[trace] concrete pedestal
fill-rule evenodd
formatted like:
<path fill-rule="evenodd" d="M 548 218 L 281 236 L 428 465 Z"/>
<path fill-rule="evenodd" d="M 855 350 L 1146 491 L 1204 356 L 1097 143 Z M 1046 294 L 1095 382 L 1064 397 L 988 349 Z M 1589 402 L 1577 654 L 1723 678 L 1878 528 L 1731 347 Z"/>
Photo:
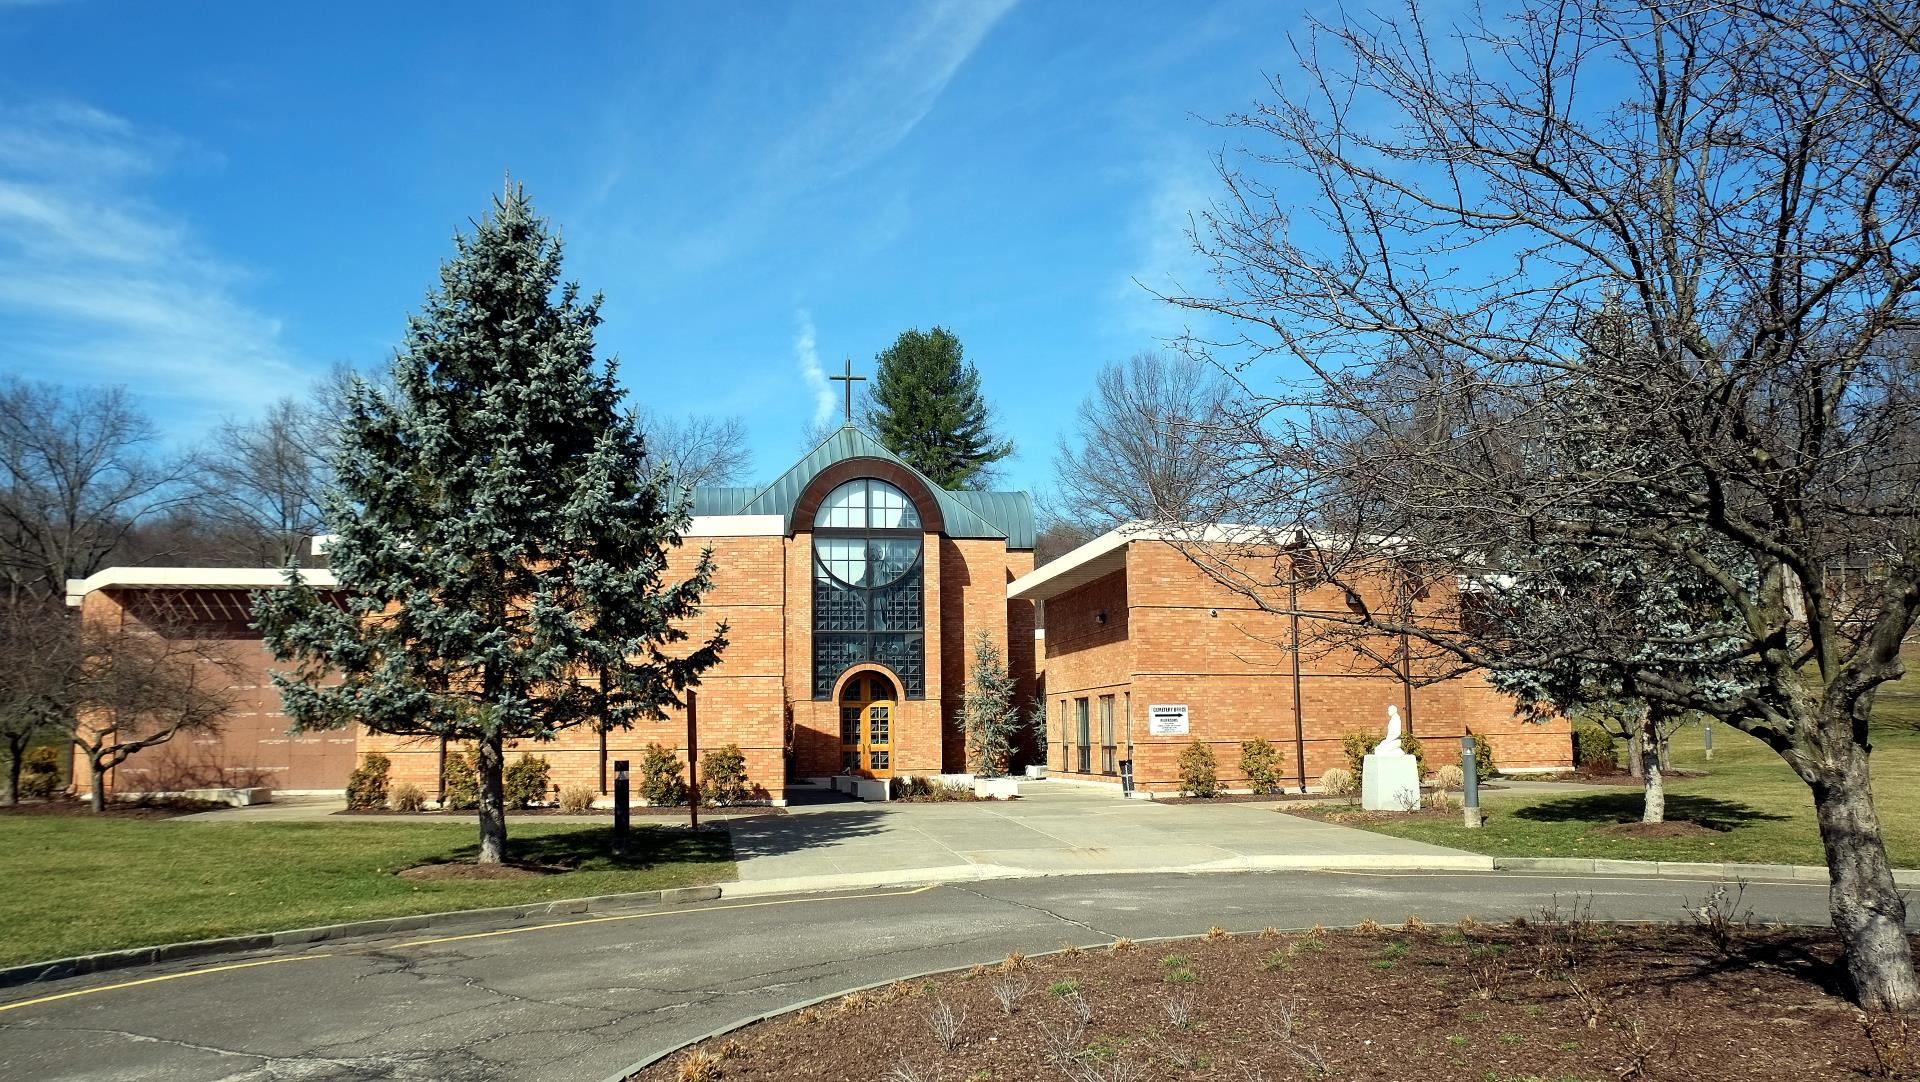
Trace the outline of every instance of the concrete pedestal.
<path fill-rule="evenodd" d="M 1365 757 L 1362 784 L 1362 808 L 1371 811 L 1411 811 L 1420 808 L 1419 781 L 1417 761 L 1412 755 L 1392 755 L 1370 754 Z"/>

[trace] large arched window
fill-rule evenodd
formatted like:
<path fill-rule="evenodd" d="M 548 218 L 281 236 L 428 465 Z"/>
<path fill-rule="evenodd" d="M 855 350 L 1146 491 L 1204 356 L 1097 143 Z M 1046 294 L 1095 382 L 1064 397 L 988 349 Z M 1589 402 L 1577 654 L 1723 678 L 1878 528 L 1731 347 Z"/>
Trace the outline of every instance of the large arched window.
<path fill-rule="evenodd" d="M 813 687 L 816 700 L 830 697 L 836 679 L 852 665 L 879 661 L 898 674 L 907 698 L 924 698 L 924 657 L 922 517 L 911 499 L 901 489 L 880 480 L 863 478 L 849 481 L 833 489 L 820 505 L 813 527 Z"/>

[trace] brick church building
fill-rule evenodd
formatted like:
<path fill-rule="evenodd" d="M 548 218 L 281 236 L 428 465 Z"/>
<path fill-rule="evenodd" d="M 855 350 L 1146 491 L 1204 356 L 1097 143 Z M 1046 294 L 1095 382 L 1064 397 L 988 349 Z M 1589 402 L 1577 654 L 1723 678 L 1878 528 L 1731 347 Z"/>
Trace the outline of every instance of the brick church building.
<path fill-rule="evenodd" d="M 1173 755 L 1196 736 L 1214 747 L 1229 787 L 1238 780 L 1238 741 L 1262 735 L 1280 750 L 1291 782 L 1307 785 L 1340 759 L 1339 740 L 1349 728 L 1379 733 L 1387 704 L 1402 704 L 1435 765 L 1455 755 L 1452 739 L 1468 728 L 1493 736 L 1504 769 L 1554 769 L 1570 764 L 1566 726 L 1527 726 L 1513 718 L 1512 704 L 1474 680 L 1458 679 L 1419 689 L 1337 658 L 1306 661 L 1275 644 L 1270 614 L 1247 612 L 1164 539 L 1138 530 L 1111 533 L 1036 571 L 1034 513 L 1026 492 L 945 491 L 853 425 L 842 427 L 769 485 L 695 489 L 692 523 L 674 561 L 688 568 L 702 548 L 712 548 L 717 570 L 695 633 L 725 620 L 730 645 L 698 689 L 699 746 L 738 745 L 757 793 L 778 800 L 789 782 L 852 771 L 880 778 L 965 771 L 962 703 L 975 644 L 983 633 L 1003 652 L 1023 706 L 1045 696 L 1045 761 L 1058 777 L 1116 785 L 1120 760 L 1134 760 L 1141 789 L 1174 788 Z M 291 735 L 267 672 L 273 665 L 250 626 L 250 591 L 279 584 L 277 569 L 112 568 L 68 584 L 69 602 L 89 621 L 149 622 L 228 642 L 245 669 L 233 687 L 235 710 L 219 733 L 180 737 L 116 767 L 109 788 L 120 793 L 257 785 L 281 791 L 338 791 L 361 754 L 377 750 L 392 759 L 392 777 L 437 794 L 445 748 L 437 739 L 389 737 L 356 730 Z M 509 751 L 545 757 L 556 785 L 583 783 L 606 792 L 609 760 L 636 760 L 651 742 L 684 752 L 687 725 L 678 712 L 664 721 L 603 734 L 590 726 L 569 729 L 552 742 L 521 741 Z M 1039 738 L 1032 736 L 1021 760 L 1040 762 Z M 308 576 L 317 587 L 333 584 L 320 570 Z M 1176 705 L 1185 728 L 1165 721 Z"/>

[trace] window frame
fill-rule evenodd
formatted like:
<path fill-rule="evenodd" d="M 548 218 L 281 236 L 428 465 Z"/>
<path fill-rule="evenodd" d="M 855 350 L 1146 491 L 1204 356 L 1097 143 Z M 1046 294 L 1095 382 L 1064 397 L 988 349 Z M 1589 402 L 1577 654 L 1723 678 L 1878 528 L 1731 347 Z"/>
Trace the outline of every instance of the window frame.
<path fill-rule="evenodd" d="M 1101 774 L 1110 776 L 1118 774 L 1115 715 L 1116 696 L 1110 694 L 1099 696 L 1099 725 Z"/>
<path fill-rule="evenodd" d="M 1075 729 L 1078 773 L 1087 774 L 1091 773 L 1090 712 L 1090 698 L 1083 696 L 1075 698 Z"/>
<path fill-rule="evenodd" d="M 877 477 L 862 476 L 835 485 L 816 511 L 808 543 L 812 581 L 811 651 L 814 701 L 831 699 L 833 686 L 846 671 L 860 664 L 884 664 L 893 672 L 903 700 L 925 699 L 926 651 L 925 515 L 912 495 L 899 486 Z M 823 607 L 819 597 L 824 575 L 826 588 L 857 596 L 862 627 L 852 630 L 821 627 Z M 854 584 L 837 574 L 822 554 L 822 543 L 858 541 L 865 553 L 864 583 Z M 914 557 L 901 573 L 880 584 L 872 549 L 876 541 L 914 541 Z M 890 592 L 910 588 L 917 594 L 910 627 L 878 627 L 880 608 Z M 833 496 L 854 485 L 862 485 L 861 526 L 819 525 L 823 519 L 837 516 L 844 506 L 829 503 Z M 877 484 L 902 501 L 896 517 L 913 525 L 874 527 L 873 495 Z M 836 663 L 821 654 L 823 636 L 826 643 L 857 644 L 858 648 L 831 673 L 822 668 Z M 879 649 L 879 640 L 904 644 L 900 652 Z"/>

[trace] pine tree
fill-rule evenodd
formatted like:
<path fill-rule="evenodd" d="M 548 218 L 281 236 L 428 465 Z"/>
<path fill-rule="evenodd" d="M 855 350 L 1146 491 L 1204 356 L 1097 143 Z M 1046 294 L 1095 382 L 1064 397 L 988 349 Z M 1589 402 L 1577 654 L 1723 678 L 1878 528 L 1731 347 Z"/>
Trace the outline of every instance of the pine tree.
<path fill-rule="evenodd" d="M 992 416 L 980 389 L 980 377 L 974 366 L 965 360 L 961 343 L 951 332 L 937 326 L 930 331 L 906 330 L 890 348 L 878 354 L 868 422 L 882 444 L 941 486 L 950 489 L 974 487 L 984 481 L 987 467 L 1013 453 L 1012 442 L 995 437 Z"/>
<path fill-rule="evenodd" d="M 712 582 L 711 552 L 704 552 L 684 581 L 668 581 L 665 562 L 690 520 L 689 497 L 646 463 L 644 440 L 623 404 L 613 362 L 596 361 L 593 338 L 601 301 L 561 282 L 561 245 L 516 187 L 457 246 L 394 362 L 391 393 L 360 383 L 350 391 L 324 507 L 333 540 L 327 555 L 340 589 L 333 599 L 313 589 L 289 566 L 288 587 L 256 595 L 256 621 L 275 656 L 295 668 L 272 674 L 296 730 L 333 729 L 360 722 L 373 732 L 474 742 L 479 786 L 480 864 L 504 860 L 503 743 L 512 739 L 550 740 L 565 729 L 591 721 L 618 727 L 657 717 L 720 658 L 726 626 L 696 645 L 684 630 Z"/>
<path fill-rule="evenodd" d="M 983 630 L 976 639 L 975 655 L 963 710 L 963 724 L 967 739 L 970 760 L 977 775 L 990 777 L 1004 774 L 1008 767 L 1020 722 L 1014 699 L 1016 686 L 993 639 Z"/>

